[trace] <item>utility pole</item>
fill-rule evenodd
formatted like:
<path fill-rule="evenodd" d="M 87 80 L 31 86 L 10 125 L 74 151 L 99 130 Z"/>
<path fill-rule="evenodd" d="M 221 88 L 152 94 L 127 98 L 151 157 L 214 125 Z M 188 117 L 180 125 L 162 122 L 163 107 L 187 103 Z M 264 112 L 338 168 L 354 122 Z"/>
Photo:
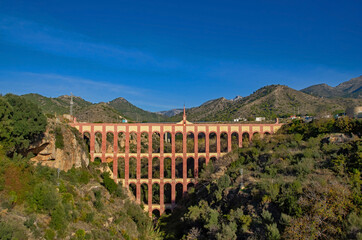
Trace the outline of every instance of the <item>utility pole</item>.
<path fill-rule="evenodd" d="M 70 107 L 70 115 L 73 116 L 73 103 L 74 105 L 73 98 L 73 94 L 71 93 Z"/>

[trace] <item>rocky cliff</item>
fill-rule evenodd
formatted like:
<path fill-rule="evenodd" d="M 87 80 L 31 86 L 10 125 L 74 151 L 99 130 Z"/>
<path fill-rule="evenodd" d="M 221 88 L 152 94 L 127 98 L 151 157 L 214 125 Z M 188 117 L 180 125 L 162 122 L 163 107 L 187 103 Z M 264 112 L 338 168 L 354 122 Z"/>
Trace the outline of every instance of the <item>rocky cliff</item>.
<path fill-rule="evenodd" d="M 35 155 L 31 160 L 50 167 L 58 168 L 61 170 L 67 171 L 73 167 L 88 166 L 90 157 L 89 156 L 88 149 L 80 133 L 76 129 L 71 127 L 67 124 L 65 119 L 59 118 L 48 119 L 47 128 L 42 138 L 37 142 L 30 146 L 29 151 Z"/>

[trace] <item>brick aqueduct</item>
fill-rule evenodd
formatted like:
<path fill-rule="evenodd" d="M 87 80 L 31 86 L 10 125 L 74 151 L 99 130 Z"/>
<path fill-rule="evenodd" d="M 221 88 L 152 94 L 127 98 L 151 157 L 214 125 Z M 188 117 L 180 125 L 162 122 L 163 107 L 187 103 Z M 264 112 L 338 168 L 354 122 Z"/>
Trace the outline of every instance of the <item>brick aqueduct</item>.
<path fill-rule="evenodd" d="M 188 187 L 193 186 L 197 181 L 199 173 L 204 166 L 210 161 L 214 161 L 233 149 L 233 147 L 241 147 L 246 138 L 250 142 L 255 134 L 272 134 L 278 130 L 282 124 L 244 124 L 232 123 L 228 124 L 210 123 L 191 123 L 186 120 L 185 109 L 183 119 L 180 123 L 122 123 L 117 124 L 109 123 L 81 123 L 75 122 L 70 124 L 79 130 L 89 141 L 89 146 L 91 161 L 97 160 L 109 163 L 113 168 L 113 177 L 116 182 L 122 182 L 126 188 L 132 190 L 138 203 L 143 202 L 150 216 L 154 213 L 158 215 L 172 210 L 180 197 L 187 192 Z M 220 144 L 223 139 L 225 144 Z M 119 144 L 122 138 L 123 144 Z"/>

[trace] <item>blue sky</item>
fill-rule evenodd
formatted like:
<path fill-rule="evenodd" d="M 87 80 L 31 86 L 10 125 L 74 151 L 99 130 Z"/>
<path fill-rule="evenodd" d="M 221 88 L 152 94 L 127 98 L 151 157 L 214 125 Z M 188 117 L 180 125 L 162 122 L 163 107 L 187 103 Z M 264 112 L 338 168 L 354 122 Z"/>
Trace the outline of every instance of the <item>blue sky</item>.
<path fill-rule="evenodd" d="M 295 1 L 291 0 L 219 1 L 121 1 L 76 1 L 0 0 L 0 93 L 24 94 L 34 92 L 50 97 L 72 93 L 92 102 L 109 101 L 117 97 L 123 97 L 139 107 L 152 111 L 180 108 L 185 103 L 187 107 L 197 106 L 210 99 L 221 97 L 232 98 L 237 95 L 246 96 L 263 86 L 273 84 L 283 84 L 298 89 L 320 83 L 326 83 L 333 86 L 362 74 L 362 2 L 358 0 L 340 1 Z"/>

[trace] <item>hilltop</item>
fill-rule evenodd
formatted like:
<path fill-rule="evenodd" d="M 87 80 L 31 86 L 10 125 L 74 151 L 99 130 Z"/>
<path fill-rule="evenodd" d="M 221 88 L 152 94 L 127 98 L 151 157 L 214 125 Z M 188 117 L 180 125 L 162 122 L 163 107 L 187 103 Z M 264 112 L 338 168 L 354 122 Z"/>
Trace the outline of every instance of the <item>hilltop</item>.
<path fill-rule="evenodd" d="M 321 97 L 332 98 L 342 97 L 345 98 L 362 98 L 362 76 L 359 76 L 359 77 L 351 79 L 351 80 L 344 82 L 335 87 L 332 87 L 324 83 L 311 86 L 301 90 L 303 92 L 317 96 Z"/>
<path fill-rule="evenodd" d="M 129 102 L 125 99 L 121 97 L 119 97 L 109 102 L 108 105 L 116 110 L 120 113 L 124 115 L 126 118 L 131 119 L 135 121 L 139 121 L 158 122 L 163 120 L 167 118 L 166 117 L 158 114 L 143 110 L 143 109 L 137 107 Z"/>
<path fill-rule="evenodd" d="M 309 87 L 299 91 L 283 85 L 273 85 L 262 87 L 250 95 L 245 97 L 237 96 L 236 98 L 229 100 L 222 97 L 210 100 L 197 107 L 194 107 L 186 109 L 188 120 L 193 121 L 231 121 L 236 118 L 243 118 L 252 120 L 256 117 L 264 117 L 268 120 L 272 120 L 278 117 L 286 117 L 292 115 L 312 115 L 321 117 L 340 112 L 344 112 L 348 109 L 362 105 L 362 98 L 360 97 L 362 89 L 362 75 L 340 84 L 336 87 L 332 87 L 325 84 L 320 84 Z M 92 103 L 85 100 L 80 97 L 74 97 L 74 102 L 73 111 L 75 116 L 79 121 L 96 122 L 120 122 L 122 118 L 138 122 L 149 122 L 180 121 L 182 118 L 182 109 L 174 109 L 155 113 L 144 110 L 134 105 L 122 97 L 117 98 L 107 103 Z M 45 113 L 56 114 L 60 115 L 65 113 L 69 113 L 70 96 L 65 95 L 55 98 L 49 98 L 36 94 L 25 94 L 23 97 L 37 104 Z"/>
<path fill-rule="evenodd" d="M 229 100 L 222 98 L 215 99 L 207 102 L 198 107 L 188 109 L 187 112 L 188 119 L 191 121 L 231 121 L 236 118 L 248 118 L 252 119 L 258 116 L 264 117 L 271 120 L 277 117 L 283 117 L 296 114 L 305 115 L 311 115 L 320 116 L 329 115 L 337 111 L 343 111 L 348 107 L 356 106 L 362 104 L 361 99 L 326 99 L 315 96 L 281 85 L 272 85 L 270 86 L 266 86 L 256 91 L 252 94 L 237 101 Z M 175 121 L 181 119 L 181 114 L 174 116 Z"/>
<path fill-rule="evenodd" d="M 107 103 L 92 103 L 85 100 L 80 97 L 74 96 L 73 99 L 73 114 L 79 121 L 94 122 L 120 122 L 123 117 L 131 121 L 137 121 L 141 122 L 143 121 L 156 122 L 165 120 L 167 117 L 158 114 L 143 110 L 130 103 L 125 99 L 120 97 Z M 38 105 L 45 114 L 55 114 L 60 115 L 65 114 L 69 114 L 70 110 L 70 104 L 71 96 L 65 95 L 55 98 L 50 98 L 37 94 L 29 94 L 21 95 L 26 99 Z"/>

